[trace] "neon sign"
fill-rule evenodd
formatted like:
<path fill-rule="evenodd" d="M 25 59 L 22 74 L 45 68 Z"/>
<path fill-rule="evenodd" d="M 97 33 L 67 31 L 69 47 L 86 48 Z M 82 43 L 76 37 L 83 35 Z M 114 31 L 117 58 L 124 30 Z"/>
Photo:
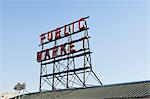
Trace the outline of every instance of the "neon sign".
<path fill-rule="evenodd" d="M 61 27 L 59 27 L 51 31 L 49 31 L 46 33 L 42 33 L 40 36 L 40 46 L 42 46 L 51 42 L 55 42 L 61 39 L 66 38 L 72 35 L 74 35 L 88 29 L 88 28 L 86 24 L 86 18 L 89 18 L 87 17 L 85 18 L 82 18 L 76 21 L 69 24 L 65 25 Z M 37 61 L 39 62 L 54 59 L 52 58 L 56 58 L 68 55 L 72 53 L 77 53 L 81 51 L 86 50 L 86 48 L 84 48 L 84 46 L 82 48 L 76 49 L 75 44 L 79 42 L 82 42 L 83 44 L 81 45 L 84 45 L 84 39 L 85 40 L 89 38 L 90 37 L 85 36 L 78 39 L 74 40 L 73 40 L 69 42 L 66 42 L 62 44 L 57 45 L 55 43 L 54 46 L 41 50 L 43 51 L 37 52 Z"/>
<path fill-rule="evenodd" d="M 91 74 L 94 79 L 95 76 L 95 80 L 102 85 L 102 84 L 98 78 L 95 74 L 92 69 L 91 58 L 91 54 L 89 42 L 88 28 L 87 23 L 87 19 L 90 17 L 85 17 L 71 23 L 47 32 L 40 35 L 40 41 L 41 51 L 37 52 L 37 61 L 40 62 L 41 67 L 40 72 L 40 78 L 39 91 L 42 91 L 42 88 L 47 89 L 51 88 L 52 90 L 67 89 L 78 87 L 82 87 L 85 88 L 89 85 L 87 81 L 87 79 Z"/>

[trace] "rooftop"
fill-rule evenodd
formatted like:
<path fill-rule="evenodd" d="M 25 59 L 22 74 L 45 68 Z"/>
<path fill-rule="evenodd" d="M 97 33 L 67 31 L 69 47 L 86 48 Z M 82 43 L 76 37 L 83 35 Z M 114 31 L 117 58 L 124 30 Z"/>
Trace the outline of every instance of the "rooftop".
<path fill-rule="evenodd" d="M 140 82 L 123 83 L 119 84 L 115 84 L 107 85 L 97 86 L 85 88 L 65 89 L 67 90 L 48 91 L 32 93 L 23 95 L 24 99 L 44 99 L 42 98 L 47 99 L 111 99 L 109 98 L 113 99 L 128 98 L 150 98 L 150 81 L 138 81 Z"/>

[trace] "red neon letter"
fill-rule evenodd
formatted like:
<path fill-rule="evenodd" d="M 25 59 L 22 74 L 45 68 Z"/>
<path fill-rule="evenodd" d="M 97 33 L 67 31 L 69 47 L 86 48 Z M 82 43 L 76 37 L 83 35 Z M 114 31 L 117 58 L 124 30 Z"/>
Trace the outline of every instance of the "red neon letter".
<path fill-rule="evenodd" d="M 72 41 L 70 44 L 70 53 L 76 52 L 75 51 L 75 49 L 72 49 L 75 47 Z"/>
<path fill-rule="evenodd" d="M 56 46 L 52 48 L 52 56 L 53 58 L 57 56 L 58 52 L 58 48 Z"/>
<path fill-rule="evenodd" d="M 47 59 L 47 55 L 49 60 L 50 58 L 50 56 L 48 48 L 47 50 L 46 48 L 44 60 L 45 60 Z"/>
<path fill-rule="evenodd" d="M 42 59 L 42 52 L 37 52 L 37 61 L 41 61 Z"/>
<path fill-rule="evenodd" d="M 65 36 L 68 36 L 70 31 L 70 27 L 68 28 L 69 30 L 67 33 L 67 26 L 65 24 L 64 31 Z"/>
<path fill-rule="evenodd" d="M 74 21 L 72 24 L 72 34 L 74 31 Z"/>
<path fill-rule="evenodd" d="M 59 29 L 58 27 L 55 31 L 55 39 L 57 39 L 61 37 L 60 33 L 61 33 L 60 27 Z"/>
<path fill-rule="evenodd" d="M 63 53 L 66 54 L 65 45 L 60 45 L 60 54 L 63 55 Z"/>
<path fill-rule="evenodd" d="M 86 21 L 82 18 L 78 21 L 79 25 L 78 23 L 79 30 L 84 30 L 85 28 L 84 24 L 81 28 L 81 21 Z"/>
<path fill-rule="evenodd" d="M 45 34 L 41 34 L 40 36 L 41 40 L 41 44 L 43 44 L 44 42 L 45 37 L 46 39 Z"/>
<path fill-rule="evenodd" d="M 50 42 L 53 38 L 53 36 L 52 32 L 48 32 L 48 39 Z"/>

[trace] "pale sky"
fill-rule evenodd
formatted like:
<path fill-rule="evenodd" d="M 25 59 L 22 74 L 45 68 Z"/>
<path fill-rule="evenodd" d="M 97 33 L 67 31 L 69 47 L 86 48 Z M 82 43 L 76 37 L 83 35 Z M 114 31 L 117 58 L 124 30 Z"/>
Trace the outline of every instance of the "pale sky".
<path fill-rule="evenodd" d="M 119 83 L 148 80 L 150 79 L 150 34 L 150 4 L 149 0 L 71 0 L 73 1 L 65 0 L 2 0 L 0 7 L 0 68 L 0 92 L 14 92 L 13 87 L 19 82 L 25 82 L 27 86 L 26 90 L 30 91 L 28 92 L 38 91 L 39 87 L 39 78 L 40 64 L 36 60 L 36 52 L 40 50 L 39 43 L 39 36 L 42 32 L 46 32 L 69 23 L 73 21 L 83 17 L 90 16 L 88 20 L 88 25 L 90 29 L 89 34 L 91 37 L 90 41 L 90 45 L 92 53 L 92 60 L 93 68 L 95 72 L 101 81 L 104 85 L 118 83 Z"/>

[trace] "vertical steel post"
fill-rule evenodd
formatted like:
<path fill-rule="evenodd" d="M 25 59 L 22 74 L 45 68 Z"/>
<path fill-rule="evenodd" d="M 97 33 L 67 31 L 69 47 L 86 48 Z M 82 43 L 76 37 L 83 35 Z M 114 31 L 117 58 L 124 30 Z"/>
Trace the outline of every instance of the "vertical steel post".
<path fill-rule="evenodd" d="M 42 62 L 41 60 L 40 67 L 40 82 L 39 87 L 39 91 L 43 91 L 41 90 L 42 86 L 42 73 L 43 69 Z M 44 45 L 42 43 L 42 47 L 41 48 L 43 52 L 44 49 Z"/>

